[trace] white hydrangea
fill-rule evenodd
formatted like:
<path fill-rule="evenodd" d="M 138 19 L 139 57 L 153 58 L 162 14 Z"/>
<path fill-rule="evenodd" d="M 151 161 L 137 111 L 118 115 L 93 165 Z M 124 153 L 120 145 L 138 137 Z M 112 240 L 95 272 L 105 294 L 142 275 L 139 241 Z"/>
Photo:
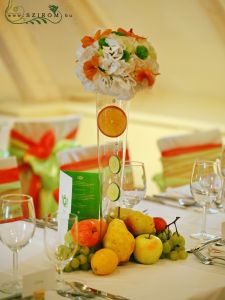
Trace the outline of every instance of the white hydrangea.
<path fill-rule="evenodd" d="M 90 45 L 85 48 L 80 47 L 77 52 L 77 60 L 76 73 L 81 82 L 87 90 L 94 92 L 94 91 L 123 99 L 129 99 L 133 97 L 137 91 L 148 86 L 148 81 L 144 79 L 140 81 L 137 81 L 136 72 L 143 70 L 150 70 L 154 77 L 158 72 L 159 67 L 156 58 L 156 54 L 153 47 L 148 42 L 145 38 L 139 40 L 132 36 L 122 36 L 111 33 L 100 43 L 99 41 L 95 41 Z M 84 63 L 89 61 L 94 75 L 91 80 L 86 77 L 84 69 Z M 135 52 L 138 46 L 146 47 L 148 50 L 148 55 L 146 58 L 138 57 Z M 92 66 L 91 61 L 94 56 L 97 56 L 98 66 Z"/>

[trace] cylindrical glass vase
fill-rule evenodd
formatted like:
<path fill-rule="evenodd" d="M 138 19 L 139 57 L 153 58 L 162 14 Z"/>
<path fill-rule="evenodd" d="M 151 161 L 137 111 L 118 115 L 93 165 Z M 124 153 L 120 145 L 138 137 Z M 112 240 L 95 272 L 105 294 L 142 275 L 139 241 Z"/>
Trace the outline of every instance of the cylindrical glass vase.
<path fill-rule="evenodd" d="M 119 217 L 120 209 L 118 208 L 122 206 L 122 183 L 125 160 L 129 160 L 129 155 L 127 145 L 128 114 L 129 108 L 129 101 L 125 100 L 120 100 L 109 96 L 97 95 L 96 104 L 97 128 L 98 156 L 99 171 L 102 190 L 102 209 L 103 217 L 108 218 L 112 218 Z"/>

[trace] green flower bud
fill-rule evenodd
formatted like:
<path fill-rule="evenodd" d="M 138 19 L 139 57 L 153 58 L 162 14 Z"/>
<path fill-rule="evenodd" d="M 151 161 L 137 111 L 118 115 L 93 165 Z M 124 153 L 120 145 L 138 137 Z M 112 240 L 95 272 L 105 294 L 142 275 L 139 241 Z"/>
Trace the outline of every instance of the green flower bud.
<path fill-rule="evenodd" d="M 144 46 L 143 45 L 141 46 L 137 46 L 135 53 L 139 58 L 143 60 L 147 58 L 149 54 L 149 53 L 148 49 Z"/>

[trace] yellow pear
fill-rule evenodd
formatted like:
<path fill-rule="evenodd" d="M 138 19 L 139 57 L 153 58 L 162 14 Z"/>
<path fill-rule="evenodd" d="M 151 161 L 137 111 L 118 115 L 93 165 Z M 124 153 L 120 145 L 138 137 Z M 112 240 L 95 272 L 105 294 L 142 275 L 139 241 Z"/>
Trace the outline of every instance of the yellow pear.
<path fill-rule="evenodd" d="M 115 207 L 113 208 L 109 211 L 109 213 L 107 217 L 107 222 L 110 223 L 113 219 L 118 218 L 122 220 L 125 220 L 127 217 L 128 216 L 134 212 L 136 211 L 130 208 Z"/>
<path fill-rule="evenodd" d="M 123 263 L 128 261 L 130 257 L 134 250 L 135 244 L 135 239 L 133 235 L 128 231 L 126 226 L 123 220 L 118 219 L 114 219 L 109 223 L 108 228 L 103 240 L 103 246 L 106 248 L 112 249 L 117 255 L 119 260 L 119 263 Z"/>
<path fill-rule="evenodd" d="M 125 223 L 128 229 L 132 234 L 136 236 L 147 233 L 150 234 L 155 232 L 155 227 L 153 218 L 149 215 L 146 215 L 139 211 L 134 211 L 134 212 L 128 215 L 124 220 Z"/>

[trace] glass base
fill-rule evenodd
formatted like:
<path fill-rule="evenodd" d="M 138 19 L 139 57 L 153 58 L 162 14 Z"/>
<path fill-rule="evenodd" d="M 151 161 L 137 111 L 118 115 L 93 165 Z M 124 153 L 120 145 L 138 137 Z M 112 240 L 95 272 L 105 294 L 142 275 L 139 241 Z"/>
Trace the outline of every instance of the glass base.
<path fill-rule="evenodd" d="M 210 240 L 216 237 L 216 235 L 206 233 L 202 232 L 198 233 L 194 233 L 189 236 L 192 238 L 197 239 L 203 241 Z"/>
<path fill-rule="evenodd" d="M 17 281 L 13 280 L 11 281 L 9 281 L 1 283 L 0 288 L 0 292 L 4 293 L 8 295 L 10 295 L 10 297 L 14 296 L 19 295 L 22 293 L 22 285 L 21 281 Z"/>

